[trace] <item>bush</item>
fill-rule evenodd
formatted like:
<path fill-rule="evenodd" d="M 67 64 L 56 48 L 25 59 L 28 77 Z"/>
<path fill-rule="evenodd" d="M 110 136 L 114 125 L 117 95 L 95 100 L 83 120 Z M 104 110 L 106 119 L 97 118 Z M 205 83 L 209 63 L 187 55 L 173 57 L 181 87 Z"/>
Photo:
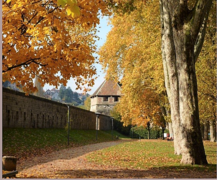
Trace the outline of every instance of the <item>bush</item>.
<path fill-rule="evenodd" d="M 119 121 L 114 119 L 114 130 L 115 130 L 124 135 L 129 136 L 130 134 L 130 130 L 131 126 L 130 125 L 125 127 L 124 125 L 123 127 L 123 122 Z"/>
<path fill-rule="evenodd" d="M 130 134 L 131 138 L 139 138 L 139 137 L 144 139 L 148 139 L 148 129 L 141 126 L 139 127 L 135 126 L 137 127 L 132 127 L 130 130 Z M 162 129 L 157 128 L 153 128 L 151 129 L 150 130 L 150 139 L 156 139 L 161 138 L 163 137 L 162 130 Z M 164 133 L 167 133 L 168 131 L 169 130 L 165 130 Z"/>

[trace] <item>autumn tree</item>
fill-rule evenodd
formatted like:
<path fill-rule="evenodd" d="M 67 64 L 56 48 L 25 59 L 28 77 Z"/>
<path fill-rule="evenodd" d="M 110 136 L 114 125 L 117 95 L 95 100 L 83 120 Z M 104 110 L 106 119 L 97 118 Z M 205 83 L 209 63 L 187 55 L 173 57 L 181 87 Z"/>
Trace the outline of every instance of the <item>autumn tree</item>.
<path fill-rule="evenodd" d="M 165 80 L 165 84 L 171 108 L 171 116 L 174 133 L 174 145 L 176 154 L 182 154 L 182 158 L 181 163 L 186 164 L 207 164 L 204 148 L 201 135 L 198 104 L 197 85 L 197 81 L 195 67 L 195 63 L 197 60 L 203 44 L 209 12 L 212 4 L 212 0 L 197 0 L 194 2 L 185 0 L 177 1 L 172 1 L 160 0 L 162 37 L 162 54 Z"/>
<path fill-rule="evenodd" d="M 151 121 L 157 124 L 161 113 L 158 93 L 159 94 L 165 90 L 163 80 L 163 68 L 161 63 L 160 40 L 160 20 L 159 16 L 152 16 L 152 13 L 159 14 L 159 9 L 158 2 L 156 1 L 149 4 L 150 8 L 149 10 L 144 8 L 143 2 L 139 2 L 136 4 L 137 10 L 133 11 L 129 14 L 116 13 L 111 20 L 113 27 L 107 37 L 107 41 L 100 50 L 100 61 L 106 70 L 108 77 L 115 78 L 116 81 L 121 80 L 123 97 L 122 97 L 117 109 L 121 115 L 125 125 L 132 123 L 135 125 L 139 125 L 146 126 L 148 121 Z"/>
<path fill-rule="evenodd" d="M 158 1 L 155 1 L 148 4 L 150 9 L 147 9 L 142 1 L 138 1 L 134 5 L 136 9 L 130 13 L 125 13 L 123 14 L 121 10 L 116 13 L 111 20 L 113 27 L 108 36 L 105 44 L 100 50 L 100 61 L 106 70 L 108 77 L 116 78 L 116 82 L 121 79 L 123 97 L 122 97 L 120 102 L 117 106 L 117 109 L 121 115 L 125 125 L 129 125 L 131 123 L 140 126 L 147 126 L 147 122 L 163 127 L 162 118 L 166 118 L 169 123 L 169 110 L 163 114 L 161 109 L 169 109 L 169 103 L 167 99 L 164 86 L 163 71 L 163 67 L 161 62 L 160 41 L 160 14 Z M 127 11 L 126 6 L 122 10 Z M 153 13 L 157 16 L 152 16 Z"/>
<path fill-rule="evenodd" d="M 3 48 L 2 51 L 3 55 L 2 64 L 2 73 L 3 81 L 9 80 L 12 83 L 16 82 L 17 86 L 22 85 L 24 91 L 28 93 L 36 91 L 33 81 L 36 75 L 40 75 L 39 81 L 43 87 L 45 83 L 56 86 L 60 84 L 66 85 L 68 79 L 74 78 L 78 89 L 79 88 L 86 83 L 88 86 L 92 86 L 94 82 L 94 76 L 96 73 L 96 68 L 92 65 L 95 62 L 93 54 L 96 49 L 95 40 L 96 42 L 95 30 L 96 32 L 96 26 L 99 22 L 99 10 L 104 15 L 109 14 L 106 2 L 98 0 L 92 1 L 84 0 L 80 1 L 72 0 L 25 0 L 27 1 L 20 0 L 14 1 L 8 0 L 4 0 L 2 7 L 3 12 L 2 17 L 2 44 Z"/>
<path fill-rule="evenodd" d="M 212 0 L 201 0 L 189 1 L 185 0 L 175 1 L 160 0 L 161 35 L 161 47 L 165 81 L 165 85 L 170 105 L 172 125 L 174 134 L 174 140 L 175 154 L 182 155 L 181 163 L 186 164 L 207 164 L 204 148 L 201 136 L 198 104 L 197 83 L 195 67 L 195 63 L 197 60 L 201 50 L 205 36 L 206 28 L 210 9 L 212 4 Z M 122 45 L 121 51 L 115 51 L 115 55 L 119 57 L 119 61 L 125 58 L 122 54 L 119 56 L 120 52 L 126 50 L 126 46 Z M 110 61 L 111 66 L 122 67 L 118 61 Z M 128 52 L 141 40 L 138 40 L 127 47 Z M 137 56 L 133 54 L 132 59 L 134 60 Z M 126 65 L 123 70 L 129 70 Z M 134 66 L 134 64 L 127 62 L 129 65 Z M 154 1 L 148 1 L 148 5 Z M 127 32 L 132 29 L 125 29 Z M 153 13 L 150 16 L 151 19 L 153 17 Z M 133 71 L 130 71 L 132 75 L 133 77 Z M 133 89 L 134 83 L 131 83 Z M 115 46 L 120 43 L 116 42 Z M 155 29 L 153 27 L 153 34 Z M 108 52 L 112 52 L 112 48 L 111 50 Z M 119 71 L 121 74 L 123 71 Z M 134 31 L 135 27 L 132 28 Z"/>
<path fill-rule="evenodd" d="M 198 81 L 198 91 L 199 107 L 200 121 L 202 125 L 202 126 L 206 127 L 206 125 L 210 124 L 210 141 L 214 142 L 215 140 L 216 142 L 216 40 L 215 42 L 216 34 L 216 6 L 212 5 L 211 10 L 209 18 L 208 17 L 207 31 L 203 47 L 200 56 L 199 55 L 198 60 L 196 63 L 196 70 Z M 203 130 L 208 129 L 208 127 L 203 129 Z M 204 131 L 203 133 L 209 133 Z"/>

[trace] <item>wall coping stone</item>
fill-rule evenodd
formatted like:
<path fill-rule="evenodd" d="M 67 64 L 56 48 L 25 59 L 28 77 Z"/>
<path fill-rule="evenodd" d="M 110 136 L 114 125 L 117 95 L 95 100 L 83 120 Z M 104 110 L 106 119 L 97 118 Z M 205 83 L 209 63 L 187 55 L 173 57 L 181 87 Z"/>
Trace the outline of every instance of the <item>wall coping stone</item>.
<path fill-rule="evenodd" d="M 25 95 L 25 92 L 21 92 L 10 89 L 3 87 L 3 92 L 4 92 L 17 95 L 24 97 L 28 97 L 38 100 L 50 103 L 59 105 L 67 107 L 65 106 L 68 105 L 73 108 L 87 112 L 95 114 L 96 113 L 88 110 L 87 110 L 76 107 L 71 105 L 58 102 L 44 98 L 32 95 Z M 102 116 L 103 116 L 111 118 L 112 117 L 107 115 L 101 114 L 99 115 Z"/>

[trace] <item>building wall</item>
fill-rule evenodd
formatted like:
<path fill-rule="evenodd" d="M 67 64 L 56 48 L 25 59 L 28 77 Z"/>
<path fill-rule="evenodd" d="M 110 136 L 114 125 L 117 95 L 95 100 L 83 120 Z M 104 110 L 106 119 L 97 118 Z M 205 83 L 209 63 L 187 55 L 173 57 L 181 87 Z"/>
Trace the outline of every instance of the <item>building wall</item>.
<path fill-rule="evenodd" d="M 3 116 L 2 114 L 3 120 L 3 127 L 18 128 L 64 128 L 66 125 L 68 120 L 67 115 L 68 109 L 66 105 L 61 103 L 42 98 L 31 95 L 27 96 L 26 97 L 24 93 L 15 91 L 9 89 L 3 88 Z M 96 129 L 96 116 L 94 112 L 89 111 L 85 110 L 72 106 L 69 107 L 70 111 L 71 129 Z M 111 130 L 111 118 L 108 116 L 100 115 L 100 130 Z"/>
<path fill-rule="evenodd" d="M 99 112 L 101 113 L 109 116 L 110 114 L 110 112 L 113 108 L 118 102 L 119 101 L 115 102 L 114 99 L 114 97 L 112 96 L 108 97 L 108 101 L 103 101 L 103 97 L 101 97 L 95 96 L 97 97 L 92 97 L 91 100 L 91 111 L 95 112 Z"/>

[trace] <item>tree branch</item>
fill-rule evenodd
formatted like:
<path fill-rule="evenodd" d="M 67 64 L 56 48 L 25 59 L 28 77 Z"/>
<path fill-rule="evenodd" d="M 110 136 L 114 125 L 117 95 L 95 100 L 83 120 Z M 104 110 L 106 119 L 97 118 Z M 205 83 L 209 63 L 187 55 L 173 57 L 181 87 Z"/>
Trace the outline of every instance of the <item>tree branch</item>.
<path fill-rule="evenodd" d="M 38 13 L 37 11 L 28 22 L 27 24 L 29 24 L 32 20 Z"/>
<path fill-rule="evenodd" d="M 2 70 L 2 73 L 4 73 L 11 70 L 16 68 L 19 67 L 23 66 L 24 65 L 28 65 L 32 63 L 33 63 L 37 64 L 41 66 L 45 66 L 49 64 L 42 64 L 37 62 L 37 60 L 41 59 L 39 58 L 33 58 L 35 59 L 31 59 L 19 64 L 11 66 L 12 67 L 8 67 L 6 64 L 5 66 L 7 66 L 7 69 L 6 70 Z M 3 66 L 4 66 L 4 62 L 3 64 L 2 62 Z"/>
<path fill-rule="evenodd" d="M 192 36 L 193 38 L 191 39 L 196 41 L 196 40 L 200 31 L 201 27 L 204 22 L 205 18 L 208 17 L 209 12 L 211 8 L 212 2 L 212 0 L 197 0 L 197 1 L 192 11 L 193 15 L 190 22 L 190 27 L 192 31 Z"/>
<path fill-rule="evenodd" d="M 48 14 L 51 13 L 57 9 L 58 9 L 58 6 L 56 6 L 53 10 L 49 11 Z"/>
<path fill-rule="evenodd" d="M 204 18 L 203 23 L 200 29 L 200 33 L 199 31 L 197 38 L 195 42 L 194 49 L 194 54 L 195 64 L 197 60 L 202 48 L 205 37 L 207 24 L 208 16 L 209 12 L 206 12 L 206 16 Z"/>
<path fill-rule="evenodd" d="M 37 25 L 38 24 L 45 18 L 41 16 L 38 21 L 34 26 L 35 28 Z"/>

